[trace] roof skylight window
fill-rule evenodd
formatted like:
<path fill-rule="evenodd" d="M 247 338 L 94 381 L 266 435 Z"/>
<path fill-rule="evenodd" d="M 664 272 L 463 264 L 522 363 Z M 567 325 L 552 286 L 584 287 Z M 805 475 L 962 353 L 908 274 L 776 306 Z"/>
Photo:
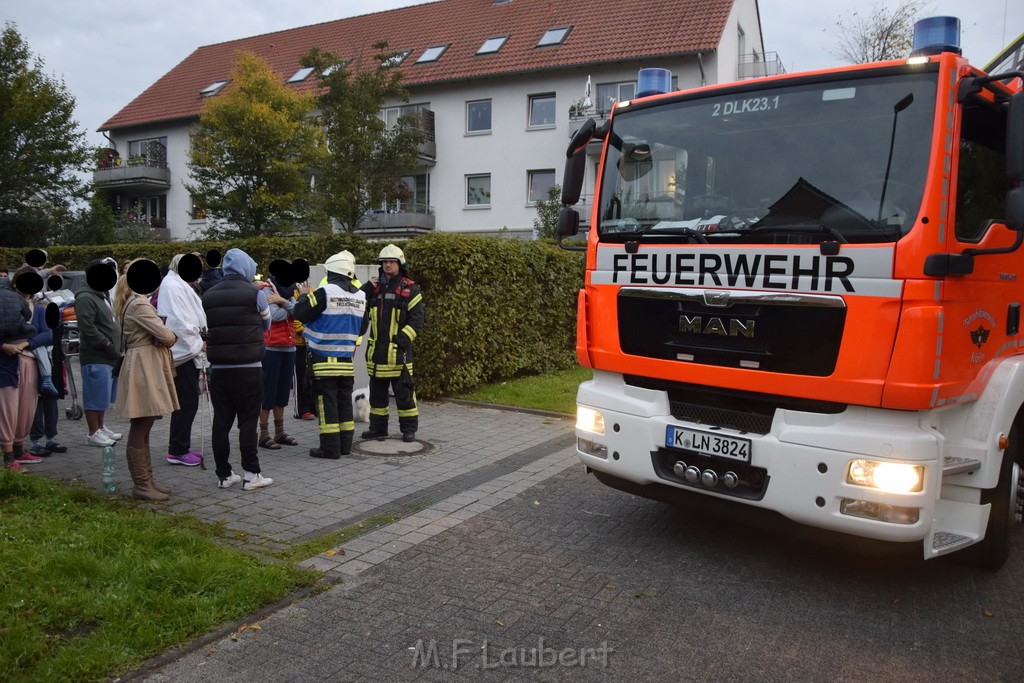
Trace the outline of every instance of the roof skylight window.
<path fill-rule="evenodd" d="M 400 64 L 411 54 L 411 50 L 404 50 L 393 55 L 387 58 L 382 61 L 382 66 L 396 66 Z"/>
<path fill-rule="evenodd" d="M 536 46 L 539 47 L 562 44 L 565 40 L 572 29 L 572 25 L 564 27 L 548 29 L 539 40 Z"/>
<path fill-rule="evenodd" d="M 314 71 L 314 67 L 303 67 L 296 71 L 287 81 L 287 83 L 295 83 L 300 82 L 304 80 Z"/>
<path fill-rule="evenodd" d="M 200 91 L 200 96 L 207 97 L 217 94 L 229 81 L 227 80 L 223 80 L 221 81 L 216 81 Z"/>
<path fill-rule="evenodd" d="M 346 66 L 349 62 L 349 60 L 342 60 L 341 62 L 327 66 L 321 73 L 322 77 L 326 77 L 338 70 Z"/>
<path fill-rule="evenodd" d="M 437 61 L 450 46 L 446 43 L 445 45 L 429 46 L 416 61 L 416 63 L 421 63 Z"/>
<path fill-rule="evenodd" d="M 481 45 L 476 54 L 489 54 L 498 52 L 508 39 L 509 35 L 503 35 L 489 38 Z"/>

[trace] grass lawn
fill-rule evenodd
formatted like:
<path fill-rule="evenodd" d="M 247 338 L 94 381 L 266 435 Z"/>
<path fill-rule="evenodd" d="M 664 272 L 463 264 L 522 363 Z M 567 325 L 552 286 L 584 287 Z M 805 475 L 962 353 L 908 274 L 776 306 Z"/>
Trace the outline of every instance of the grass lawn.
<path fill-rule="evenodd" d="M 565 371 L 541 376 L 526 377 L 490 385 L 458 397 L 463 399 L 503 405 L 545 410 L 574 415 L 576 411 L 575 400 L 578 386 L 581 382 L 591 379 L 593 371 L 589 368 L 575 367 Z"/>
<path fill-rule="evenodd" d="M 0 681 L 49 681 L 96 680 L 131 670 L 150 657 L 195 638 L 218 625 L 241 618 L 303 586 L 314 584 L 321 574 L 263 561 L 213 542 L 223 529 L 187 517 L 159 514 L 85 489 L 0 469 Z"/>
<path fill-rule="evenodd" d="M 236 621 L 304 586 L 313 585 L 322 575 L 290 566 L 389 520 L 372 518 L 354 527 L 274 553 L 281 563 L 262 561 L 219 541 L 230 536 L 232 530 L 184 516 L 157 513 L 126 500 L 104 496 L 90 489 L 0 469 L 0 681 L 61 681 L 98 680 L 129 672 L 157 654 L 184 644 L 222 624 Z M 484 387 L 460 398 L 483 402 L 574 414 L 577 385 L 591 377 L 592 370 L 577 367 L 560 373 L 518 379 Z"/>

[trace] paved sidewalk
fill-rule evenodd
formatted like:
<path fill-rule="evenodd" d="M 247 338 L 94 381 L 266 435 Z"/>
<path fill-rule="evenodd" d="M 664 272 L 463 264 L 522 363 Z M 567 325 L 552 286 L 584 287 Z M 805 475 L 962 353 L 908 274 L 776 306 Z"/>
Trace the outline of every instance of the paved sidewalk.
<path fill-rule="evenodd" d="M 382 516 L 401 517 L 397 522 L 366 535 L 342 555 L 338 553 L 313 557 L 304 565 L 351 575 L 509 498 L 574 463 L 572 424 L 569 419 L 455 403 L 422 403 L 418 442 L 403 444 L 397 431 L 386 441 L 359 441 L 358 434 L 369 425 L 358 422 L 354 454 L 333 461 L 309 457 L 309 449 L 318 445 L 317 422 L 294 419 L 288 408 L 284 429 L 300 443 L 277 450 L 259 449 L 262 473 L 275 481 L 271 487 L 247 492 L 239 486 L 219 490 L 208 438 L 212 414 L 196 417 L 193 430 L 193 449 L 205 445 L 207 470 L 165 463 L 169 417 L 157 421 L 150 436 L 155 480 L 174 489 L 170 502 L 148 504 L 156 509 L 191 515 L 208 522 L 220 522 L 245 534 L 248 549 L 280 549 Z M 30 467 L 32 472 L 63 480 L 78 480 L 101 491 L 101 449 L 86 445 L 86 422 L 64 419 L 62 410 L 57 439 L 70 449 L 66 454 L 55 454 Z M 118 495 L 130 495 L 131 485 L 123 455 L 129 422 L 107 412 L 106 427 L 125 436 L 117 446 Z M 241 473 L 235 429 L 231 457 L 236 473 Z"/>

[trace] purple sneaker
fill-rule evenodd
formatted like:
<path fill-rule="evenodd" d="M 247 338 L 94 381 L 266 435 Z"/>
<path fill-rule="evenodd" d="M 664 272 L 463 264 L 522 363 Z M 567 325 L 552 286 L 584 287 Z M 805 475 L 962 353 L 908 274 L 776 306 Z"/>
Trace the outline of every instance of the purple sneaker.
<path fill-rule="evenodd" d="M 197 455 L 195 451 L 191 451 L 181 456 L 177 456 L 169 454 L 167 456 L 167 463 L 174 465 L 182 465 L 190 467 L 200 465 L 203 460 L 201 455 Z"/>

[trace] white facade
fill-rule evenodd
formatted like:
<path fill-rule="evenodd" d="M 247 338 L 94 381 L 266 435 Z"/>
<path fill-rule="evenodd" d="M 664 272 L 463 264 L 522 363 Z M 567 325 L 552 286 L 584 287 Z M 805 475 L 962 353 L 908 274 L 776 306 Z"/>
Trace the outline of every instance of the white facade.
<path fill-rule="evenodd" d="M 592 115 L 599 106 L 597 92 L 602 84 L 635 82 L 640 67 L 653 66 L 671 69 L 680 90 L 737 79 L 740 50 L 764 54 L 755 0 L 740 0 L 733 5 L 717 51 L 682 57 L 540 71 L 528 74 L 484 78 L 410 88 L 410 104 L 422 104 L 434 112 L 436 163 L 415 172 L 428 175 L 428 203 L 433 214 L 434 230 L 470 233 L 498 233 L 531 238 L 537 210 L 528 193 L 531 171 L 538 182 L 552 179 L 561 185 L 568 141 L 584 119 L 570 119 L 569 107 L 584 98 L 588 76 L 591 84 Z M 110 139 L 122 158 L 126 158 L 129 141 L 166 136 L 170 186 L 163 190 L 131 188 L 107 191 L 122 192 L 122 204 L 131 197 L 157 193 L 166 194 L 166 236 L 177 241 L 198 237 L 206 221 L 192 218 L 192 200 L 184 185 L 188 176 L 188 133 L 194 122 L 181 121 L 158 126 L 111 130 Z M 529 126 L 531 96 L 554 95 L 554 125 Z M 491 116 L 490 131 L 467 132 L 467 102 L 490 100 Z M 469 205 L 467 198 L 467 177 L 476 176 L 473 183 L 490 182 L 490 204 Z M 581 209 L 584 223 L 588 222 L 597 157 L 588 166 Z"/>

